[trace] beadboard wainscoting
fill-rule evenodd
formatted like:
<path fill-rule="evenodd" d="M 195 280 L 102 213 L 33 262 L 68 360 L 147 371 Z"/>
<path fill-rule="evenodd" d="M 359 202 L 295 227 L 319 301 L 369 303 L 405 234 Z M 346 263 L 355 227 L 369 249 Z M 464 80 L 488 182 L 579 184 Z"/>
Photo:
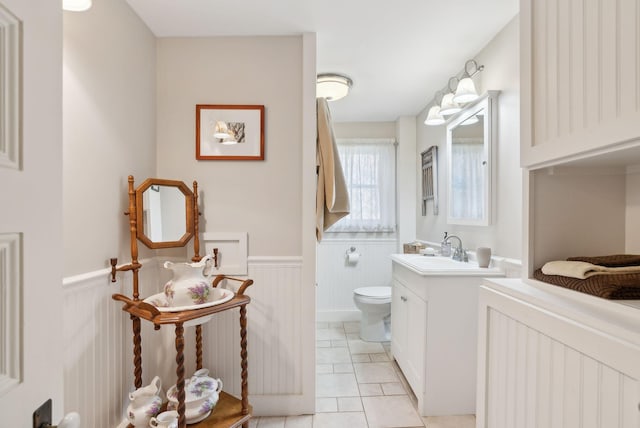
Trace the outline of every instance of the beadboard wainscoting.
<path fill-rule="evenodd" d="M 123 409 L 127 404 L 127 396 L 133 383 L 133 357 L 130 344 L 132 335 L 130 322 L 127 314 L 120 310 L 121 304 L 111 299 L 113 293 L 131 294 L 131 273 L 119 274 L 115 283 L 110 282 L 110 268 L 65 278 L 63 283 L 64 297 L 63 319 L 64 339 L 64 390 L 65 412 L 76 411 L 81 414 L 83 426 L 89 426 L 97 428 L 111 428 L 119 424 L 123 417 Z"/>
<path fill-rule="evenodd" d="M 251 298 L 251 302 L 247 307 L 248 339 L 249 398 L 256 415 L 282 415 L 291 414 L 291 409 L 299 408 L 297 401 L 301 399 L 303 384 L 303 370 L 314 371 L 314 367 L 304 367 L 302 327 L 303 312 L 315 310 L 303 307 L 302 294 L 302 257 L 249 257 L 248 264 L 249 277 L 255 282 L 246 292 Z M 214 376 L 223 379 L 225 390 L 233 395 L 240 396 L 240 353 L 239 310 L 231 310 L 214 317 L 204 328 L 203 364 L 209 368 Z"/>
<path fill-rule="evenodd" d="M 84 426 L 95 428 L 109 428 L 126 425 L 123 421 L 128 403 L 128 393 L 133 390 L 132 326 L 128 315 L 121 310 L 121 303 L 111 299 L 112 294 L 121 293 L 130 296 L 132 291 L 131 272 L 117 273 L 117 283 L 110 283 L 110 270 L 104 269 L 64 279 L 65 395 L 65 412 L 77 411 L 81 414 Z M 248 275 L 255 283 L 246 291 L 252 300 L 247 307 L 248 327 L 248 356 L 250 401 L 257 415 L 290 414 L 301 407 L 304 370 L 314 373 L 315 359 L 306 357 L 304 352 L 313 354 L 315 349 L 303 350 L 304 313 L 316 308 L 303 308 L 302 271 L 302 257 L 249 257 Z M 240 397 L 240 354 L 239 309 L 234 309 L 217 315 L 203 327 L 203 367 L 210 369 L 211 375 L 223 380 L 225 391 Z M 174 332 L 172 326 L 163 326 L 156 332 L 150 322 L 142 322 L 143 385 L 148 384 L 155 375 L 161 376 L 163 393 L 175 383 L 176 375 Z M 145 297 L 159 292 L 170 275 L 160 266 L 166 257 L 141 261 L 143 268 L 140 272 L 140 296 Z M 185 332 L 185 374 L 189 376 L 195 371 L 195 327 L 186 327 Z M 234 283 L 226 285 L 233 289 Z"/>
<path fill-rule="evenodd" d="M 129 402 L 128 393 L 133 390 L 133 363 L 132 324 L 128 314 L 121 310 L 122 304 L 112 299 L 112 294 L 119 293 L 132 296 L 132 276 L 130 272 L 118 272 L 115 283 L 110 282 L 110 269 L 103 269 L 63 279 L 64 298 L 63 319 L 65 348 L 64 365 L 64 388 L 65 412 L 76 411 L 81 414 L 83 426 L 95 428 L 112 428 L 122 423 Z M 160 332 L 154 331 L 150 323 L 142 322 L 142 332 L 143 384 L 148 384 L 157 373 L 163 380 L 163 392 L 175 381 L 175 355 L 171 328 L 163 327 Z M 143 267 L 139 276 L 140 295 L 144 297 L 158 293 L 164 283 L 160 277 L 159 264 L 155 259 L 141 260 Z M 195 353 L 189 346 L 185 357 L 188 361 L 194 360 Z M 193 342 L 187 331 L 186 340 Z"/>
<path fill-rule="evenodd" d="M 374 239 L 364 240 L 343 239 L 339 240 L 324 240 L 318 245 L 317 254 L 317 318 L 319 322 L 359 321 L 360 313 L 353 301 L 353 290 L 360 287 L 371 286 L 390 286 L 392 275 L 392 266 L 390 255 L 397 252 L 397 241 L 393 239 Z M 357 263 L 348 263 L 346 253 L 352 246 L 360 256 Z"/>
<path fill-rule="evenodd" d="M 640 422 L 638 407 L 640 396 L 640 370 L 637 363 L 640 353 L 637 343 L 637 327 L 633 326 L 630 335 L 624 324 L 608 329 L 606 323 L 622 322 L 635 325 L 628 316 L 613 312 L 600 324 L 588 325 L 589 318 L 579 319 L 570 313 L 575 308 L 550 293 L 546 295 L 531 287 L 516 284 L 512 295 L 510 290 L 499 285 L 515 283 L 495 280 L 481 287 L 477 422 L 477 428 L 546 427 L 592 427 L 597 428 L 622 427 L 637 427 Z M 605 310 L 597 310 L 594 302 L 583 299 L 588 305 L 575 306 L 581 313 L 591 318 L 606 314 Z M 537 304 L 533 297 L 519 300 L 518 290 L 523 290 L 531 296 L 545 298 L 548 303 Z M 606 302 L 610 307 L 616 304 Z"/>

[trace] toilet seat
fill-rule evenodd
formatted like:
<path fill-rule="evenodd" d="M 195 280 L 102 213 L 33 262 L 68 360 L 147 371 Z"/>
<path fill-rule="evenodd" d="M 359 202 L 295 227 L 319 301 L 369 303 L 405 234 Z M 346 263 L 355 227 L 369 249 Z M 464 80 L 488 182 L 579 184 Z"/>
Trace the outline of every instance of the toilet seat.
<path fill-rule="evenodd" d="M 387 299 L 391 298 L 391 287 L 383 286 L 377 287 L 361 287 L 354 290 L 354 294 L 372 299 Z"/>

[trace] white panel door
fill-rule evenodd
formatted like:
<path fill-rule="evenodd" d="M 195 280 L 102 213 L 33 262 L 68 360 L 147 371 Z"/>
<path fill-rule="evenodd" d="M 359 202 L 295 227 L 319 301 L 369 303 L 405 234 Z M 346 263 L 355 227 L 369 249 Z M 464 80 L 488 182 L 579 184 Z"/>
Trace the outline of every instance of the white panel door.
<path fill-rule="evenodd" d="M 22 36 L 18 66 L 19 79 L 0 90 L 0 132 L 5 133 L 8 128 L 6 121 L 17 111 L 21 116 L 20 132 L 8 136 L 9 144 L 0 143 L 0 150 L 12 159 L 0 163 L 0 237 L 0 282 L 1 286 L 0 303 L 5 306 L 0 312 L 0 371 L 5 387 L 0 386 L 1 427 L 31 427 L 34 410 L 51 397 L 53 401 L 55 423 L 60 420 L 64 409 L 62 375 L 62 235 L 62 19 L 61 2 L 36 0 L 0 0 L 3 14 L 0 24 L 5 27 L 8 12 L 17 20 Z M 0 31 L 0 67 L 13 63 L 7 47 L 7 30 Z M 5 68 L 0 74 L 4 83 L 8 74 Z M 11 95 L 17 88 L 20 95 L 15 101 Z"/>

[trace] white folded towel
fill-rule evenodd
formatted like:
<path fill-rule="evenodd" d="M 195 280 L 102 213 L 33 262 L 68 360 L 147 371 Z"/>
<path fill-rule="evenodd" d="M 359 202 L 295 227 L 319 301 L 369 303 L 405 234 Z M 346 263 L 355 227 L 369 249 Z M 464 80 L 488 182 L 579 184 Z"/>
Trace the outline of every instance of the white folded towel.
<path fill-rule="evenodd" d="M 552 261 L 544 264 L 541 271 L 546 275 L 557 275 L 581 279 L 586 279 L 592 276 L 597 275 L 635 273 L 640 273 L 640 266 L 608 267 L 602 266 L 580 261 Z"/>

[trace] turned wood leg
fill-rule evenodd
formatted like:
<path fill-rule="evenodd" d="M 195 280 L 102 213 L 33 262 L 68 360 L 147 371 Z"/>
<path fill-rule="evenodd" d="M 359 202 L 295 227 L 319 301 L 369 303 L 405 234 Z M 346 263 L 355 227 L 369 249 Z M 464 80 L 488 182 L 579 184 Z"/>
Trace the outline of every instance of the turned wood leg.
<path fill-rule="evenodd" d="M 176 386 L 177 392 L 178 406 L 177 410 L 179 415 L 178 424 L 178 428 L 186 428 L 186 417 L 185 413 L 186 409 L 185 400 L 185 390 L 184 367 L 184 328 L 182 323 L 176 323 L 175 332 L 175 344 L 177 353 L 176 356 L 177 370 L 176 368 L 177 380 Z"/>
<path fill-rule="evenodd" d="M 198 370 L 202 369 L 202 324 L 198 324 L 196 327 L 196 370 Z"/>
<path fill-rule="evenodd" d="M 141 354 L 142 350 L 141 345 L 141 322 L 140 318 L 132 315 L 131 317 L 133 329 L 134 360 L 134 384 L 136 389 L 142 387 L 142 359 Z"/>
<path fill-rule="evenodd" d="M 242 414 L 246 416 L 249 412 L 248 393 L 248 381 L 247 358 L 247 328 L 246 305 L 242 305 L 240 308 L 240 323 L 241 345 L 241 387 L 242 409 Z"/>

